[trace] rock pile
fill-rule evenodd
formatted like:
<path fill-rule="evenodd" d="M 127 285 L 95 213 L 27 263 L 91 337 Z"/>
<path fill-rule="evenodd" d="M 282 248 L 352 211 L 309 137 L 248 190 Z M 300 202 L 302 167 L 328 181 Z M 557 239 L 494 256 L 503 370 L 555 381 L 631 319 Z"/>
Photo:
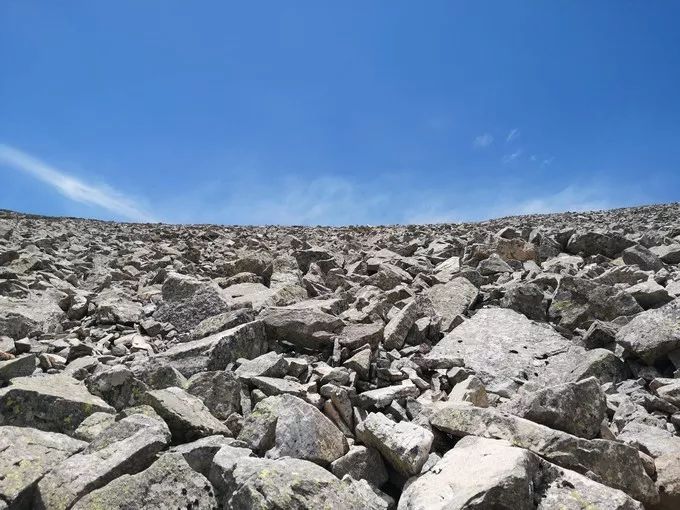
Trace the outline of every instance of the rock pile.
<path fill-rule="evenodd" d="M 575 508 L 672 510 L 680 507 L 680 205 L 674 204 L 588 213 L 511 217 L 481 223 L 382 227 L 236 227 L 118 223 L 32 216 L 0 210 L 0 509 L 287 509 L 534 509 Z"/>

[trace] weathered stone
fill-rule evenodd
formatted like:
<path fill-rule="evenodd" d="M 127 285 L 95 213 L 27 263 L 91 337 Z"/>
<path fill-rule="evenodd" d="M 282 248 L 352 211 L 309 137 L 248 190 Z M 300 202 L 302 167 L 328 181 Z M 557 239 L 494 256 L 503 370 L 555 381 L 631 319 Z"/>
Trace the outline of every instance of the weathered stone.
<path fill-rule="evenodd" d="M 567 244 L 567 252 L 574 254 L 582 254 L 587 256 L 600 254 L 610 258 L 613 258 L 626 249 L 635 244 L 621 235 L 616 233 L 602 233 L 590 231 L 592 232 L 579 232 L 572 235 Z"/>
<path fill-rule="evenodd" d="M 214 416 L 210 412 L 200 399 L 179 388 L 172 387 L 167 389 L 149 391 L 145 395 L 144 401 L 153 408 L 168 424 L 174 441 L 179 442 L 189 441 L 201 437 L 217 434 L 230 435 L 229 429 Z"/>
<path fill-rule="evenodd" d="M 403 384 L 375 389 L 366 391 L 356 396 L 357 405 L 367 408 L 370 407 L 382 408 L 387 406 L 395 400 L 404 399 L 410 397 L 417 397 L 420 393 L 416 386 L 410 381 L 405 381 Z"/>
<path fill-rule="evenodd" d="M 216 335 L 215 342 L 209 353 L 208 370 L 222 370 L 226 368 L 228 364 L 234 362 L 239 358 L 252 359 L 265 353 L 269 346 L 265 333 L 264 325 L 261 320 L 241 325 Z"/>
<path fill-rule="evenodd" d="M 437 409 L 430 419 L 432 426 L 446 433 L 459 437 L 471 435 L 495 439 L 503 439 L 521 448 L 525 448 L 558 465 L 582 473 L 592 472 L 604 484 L 623 491 L 646 504 L 651 504 L 658 501 L 658 494 L 651 479 L 646 474 L 636 450 L 622 443 L 600 439 L 588 440 L 546 427 L 528 420 L 500 412 L 491 408 L 480 408 L 463 404 L 447 404 Z"/>
<path fill-rule="evenodd" d="M 240 380 L 248 380 L 253 377 L 263 376 L 268 377 L 282 377 L 286 375 L 288 368 L 288 363 L 283 355 L 272 351 L 261 355 L 251 360 L 246 360 L 236 369 L 235 374 Z"/>
<path fill-rule="evenodd" d="M 126 292 L 115 289 L 107 289 L 96 295 L 92 301 L 96 307 L 95 318 L 99 324 L 113 324 L 117 323 L 126 324 L 133 324 L 140 321 L 142 317 L 142 305 L 131 298 Z"/>
<path fill-rule="evenodd" d="M 616 336 L 616 341 L 632 354 L 647 363 L 652 364 L 661 359 L 670 352 L 680 347 L 680 301 L 676 300 L 658 309 L 648 310 L 638 315 L 619 330 Z"/>
<path fill-rule="evenodd" d="M 284 458 L 275 460 L 246 457 L 242 457 L 235 460 L 230 466 L 230 472 L 224 487 L 225 498 L 224 507 L 236 510 L 245 510 L 255 508 L 340 508 L 348 510 L 387 510 L 387 504 L 368 488 L 350 478 L 340 481 L 328 471 L 311 462 L 298 459 Z"/>
<path fill-rule="evenodd" d="M 613 287 L 599 284 L 587 279 L 564 276 L 560 281 L 549 309 L 549 315 L 552 320 L 569 329 L 586 328 L 595 320 L 609 321 L 621 316 L 630 316 L 642 311 L 642 309 L 632 296 Z"/>
<path fill-rule="evenodd" d="M 384 332 L 384 346 L 386 350 L 399 349 L 403 347 L 407 335 L 410 329 L 413 325 L 418 317 L 419 310 L 416 300 L 410 302 L 393 317 L 385 327 Z"/>
<path fill-rule="evenodd" d="M 328 418 L 315 407 L 292 395 L 280 395 L 266 398 L 257 404 L 251 414 L 247 417 L 239 434 L 238 439 L 246 443 L 253 449 L 266 454 L 268 458 L 291 457 L 308 460 L 324 466 L 328 465 L 347 452 L 347 445 L 344 435 Z"/>
<path fill-rule="evenodd" d="M 163 301 L 154 314 L 154 318 L 161 322 L 170 322 L 178 331 L 187 332 L 201 323 L 205 319 L 222 314 L 230 310 L 232 306 L 227 297 L 222 293 L 217 285 L 201 282 L 189 276 L 172 273 L 165 280 L 162 291 Z"/>
<path fill-rule="evenodd" d="M 539 469 L 539 460 L 527 450 L 513 447 L 505 441 L 476 438 L 465 438 L 458 443 L 455 448 L 446 453 L 434 468 L 417 479 L 406 488 L 399 501 L 399 510 L 419 510 L 481 508 L 489 508 L 527 510 L 535 509 L 533 483 Z"/>
<path fill-rule="evenodd" d="M 148 468 L 137 474 L 125 474 L 99 489 L 92 492 L 81 499 L 73 506 L 73 510 L 91 510 L 102 508 L 123 510 L 142 509 L 192 508 L 209 509 L 217 509 L 217 504 L 212 486 L 206 478 L 193 470 L 181 455 L 168 453 L 163 455 Z"/>
<path fill-rule="evenodd" d="M 601 425 L 606 413 L 606 399 L 599 382 L 594 376 L 574 383 L 571 382 L 545 388 L 534 392 L 520 393 L 504 406 L 505 410 L 515 415 L 576 436 L 592 439 L 599 435 Z"/>
<path fill-rule="evenodd" d="M 90 394 L 84 384 L 68 376 L 62 375 L 51 375 L 40 377 L 24 377 L 11 379 L 11 385 L 0 389 L 0 425 L 13 425 L 34 427 L 42 430 L 72 434 L 86 417 L 96 412 L 114 413 L 116 411 L 100 398 Z"/>
<path fill-rule="evenodd" d="M 674 243 L 675 244 L 657 246 L 651 247 L 650 250 L 651 252 L 660 258 L 660 260 L 668 264 L 680 264 L 680 244 Z"/>
<path fill-rule="evenodd" d="M 186 391 L 190 394 L 199 398 L 205 405 L 213 416 L 220 420 L 227 420 L 232 413 L 240 413 L 241 409 L 240 400 L 241 385 L 233 374 L 229 372 L 221 371 L 223 372 L 204 372 L 194 375 L 190 380 Z"/>
<path fill-rule="evenodd" d="M 268 308 L 259 317 L 264 323 L 268 338 L 277 341 L 286 341 L 299 347 L 311 350 L 322 350 L 332 347 L 333 342 L 330 333 L 338 333 L 343 325 L 342 321 L 338 318 L 323 312 L 312 309 L 284 308 Z"/>
<path fill-rule="evenodd" d="M 388 474 L 380 453 L 376 449 L 363 446 L 352 446 L 346 454 L 332 462 L 330 467 L 333 474 L 337 477 L 341 479 L 347 474 L 356 480 L 365 480 L 375 487 L 382 487 L 388 480 Z"/>
<path fill-rule="evenodd" d="M 27 377 L 33 374 L 36 368 L 36 359 L 35 354 L 29 353 L 29 354 L 6 360 L 7 361 L 0 361 L 0 383 L 7 382 L 16 377 Z"/>
<path fill-rule="evenodd" d="M 359 378 L 365 380 L 369 379 L 370 374 L 371 354 L 371 349 L 361 349 L 358 353 L 346 360 L 343 364 L 343 366 L 356 372 Z"/>
<path fill-rule="evenodd" d="M 30 294 L 27 299 L 16 299 L 0 295 L 0 333 L 17 340 L 35 333 L 54 333 L 62 331 L 61 322 L 64 317 L 64 312 L 50 295 L 45 293 Z"/>
<path fill-rule="evenodd" d="M 156 418 L 136 414 L 116 422 L 91 442 L 82 452 L 72 456 L 57 465 L 39 482 L 34 507 L 40 510 L 57 510 L 68 509 L 84 496 L 124 474 L 137 472 L 144 469 L 152 463 L 157 453 L 167 445 L 170 438 L 170 433 L 165 423 Z"/>
<path fill-rule="evenodd" d="M 433 433 L 426 429 L 408 422 L 395 423 L 380 413 L 371 413 L 357 426 L 356 433 L 358 439 L 366 445 L 377 449 L 395 470 L 407 477 L 418 474 L 426 461 L 433 441 Z"/>
<path fill-rule="evenodd" d="M 0 431 L 0 508 L 14 508 L 19 509 L 30 508 L 33 500 L 35 487 L 40 479 L 56 465 L 85 448 L 88 444 L 62 434 L 42 431 L 27 427 L 1 426 Z"/>
<path fill-rule="evenodd" d="M 656 254 L 645 247 L 640 245 L 636 245 L 624 250 L 621 255 L 624 263 L 631 265 L 636 265 L 645 271 L 657 271 L 663 267 L 663 264 Z"/>
<path fill-rule="evenodd" d="M 435 285 L 425 292 L 436 312 L 442 318 L 441 327 L 441 331 L 448 332 L 453 328 L 455 318 L 459 315 L 465 313 L 472 304 L 477 300 L 479 293 L 476 287 L 470 283 L 468 279 L 462 277 L 458 277 L 444 284 Z"/>
<path fill-rule="evenodd" d="M 475 376 L 469 376 L 464 380 L 455 385 L 448 397 L 449 401 L 469 402 L 474 405 L 480 407 L 488 407 L 488 399 L 486 391 L 482 382 Z"/>
<path fill-rule="evenodd" d="M 369 324 L 348 324 L 343 327 L 338 336 L 340 345 L 348 348 L 352 350 L 368 345 L 373 349 L 377 348 L 380 342 L 383 338 L 384 330 L 384 325 L 381 323 L 371 323 Z"/>
<path fill-rule="evenodd" d="M 514 285 L 509 287 L 506 291 L 500 303 L 502 307 L 511 309 L 523 314 L 530 319 L 540 321 L 545 321 L 547 314 L 547 302 L 544 294 L 538 285 L 529 283 L 530 284 Z"/>
<path fill-rule="evenodd" d="M 104 431 L 114 424 L 116 420 L 115 415 L 107 413 L 98 412 L 90 415 L 82 421 L 74 433 L 75 437 L 84 441 L 92 441 Z"/>
<path fill-rule="evenodd" d="M 279 378 L 267 377 L 262 376 L 260 377 L 252 377 L 249 382 L 254 386 L 259 389 L 265 394 L 269 396 L 273 396 L 285 394 L 289 394 L 304 398 L 307 392 L 306 388 L 301 384 L 295 380 Z"/>
<path fill-rule="evenodd" d="M 208 477 L 213 463 L 213 459 L 216 454 L 222 447 L 232 445 L 239 442 L 234 439 L 220 435 L 207 436 L 188 443 L 181 444 L 173 447 L 167 452 L 173 454 L 181 454 L 194 471 L 198 472 Z"/>
<path fill-rule="evenodd" d="M 235 327 L 255 320 L 255 314 L 253 310 L 248 308 L 241 308 L 205 318 L 194 328 L 191 334 L 193 339 L 198 339 L 225 331 Z"/>
<path fill-rule="evenodd" d="M 531 321 L 524 316 L 512 310 L 496 308 L 478 310 L 473 318 L 462 323 L 440 341 L 424 358 L 431 365 L 453 358 L 463 358 L 465 366 L 475 371 L 485 384 L 487 391 L 497 391 L 508 386 L 516 389 L 519 385 L 516 380 L 531 380 L 539 378 L 548 381 L 555 379 L 562 379 L 575 363 L 583 359 L 584 350 L 573 345 L 566 339 L 548 327 Z"/>

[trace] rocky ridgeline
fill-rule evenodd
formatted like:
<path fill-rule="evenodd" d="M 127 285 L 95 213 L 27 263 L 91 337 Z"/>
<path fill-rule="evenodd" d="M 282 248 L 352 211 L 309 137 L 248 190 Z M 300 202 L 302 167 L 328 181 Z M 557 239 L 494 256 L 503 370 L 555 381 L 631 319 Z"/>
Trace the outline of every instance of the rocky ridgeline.
<path fill-rule="evenodd" d="M 139 508 L 312 509 L 679 509 L 680 497 L 680 206 L 675 204 L 590 213 L 514 217 L 474 224 L 336 228 L 195 226 L 114 223 L 0 212 L 0 509 L 135 509 Z"/>

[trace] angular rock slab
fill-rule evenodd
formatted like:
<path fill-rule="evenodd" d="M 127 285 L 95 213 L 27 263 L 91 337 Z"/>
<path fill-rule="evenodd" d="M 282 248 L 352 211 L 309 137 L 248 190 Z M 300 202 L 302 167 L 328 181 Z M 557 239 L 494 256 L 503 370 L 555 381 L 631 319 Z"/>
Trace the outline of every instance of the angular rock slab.
<path fill-rule="evenodd" d="M 229 363 L 235 362 L 238 358 L 252 359 L 264 354 L 270 349 L 265 332 L 264 324 L 260 321 L 254 321 L 236 327 L 216 335 L 217 339 L 209 353 L 208 370 L 224 370 Z"/>
<path fill-rule="evenodd" d="M 418 474 L 427 460 L 434 437 L 431 431 L 409 422 L 394 422 L 381 413 L 370 413 L 367 417 L 356 429 L 357 438 L 366 445 L 377 449 L 394 469 L 406 477 Z"/>
<path fill-rule="evenodd" d="M 465 438 L 458 443 L 455 448 L 446 453 L 433 469 L 418 478 L 405 489 L 399 501 L 398 510 L 449 510 L 473 508 L 497 508 L 519 510 L 534 510 L 532 477 L 538 469 L 539 460 L 527 450 L 512 447 L 508 442 L 495 440 L 476 438 Z"/>
<path fill-rule="evenodd" d="M 553 509 L 581 510 L 586 509 L 611 510 L 643 510 L 642 505 L 621 491 L 595 482 L 575 472 L 562 469 L 545 461 L 527 450 L 514 447 L 507 441 L 479 438 L 470 436 L 461 440 L 428 472 L 413 481 L 405 490 L 400 498 L 398 510 L 449 510 L 477 508 L 522 510 Z"/>
<path fill-rule="evenodd" d="M 582 473 L 592 472 L 606 485 L 623 491 L 645 504 L 652 504 L 658 501 L 658 494 L 652 481 L 645 472 L 637 450 L 622 443 L 599 439 L 587 440 L 514 416 L 503 413 L 491 408 L 478 408 L 462 404 L 446 404 L 439 407 L 429 419 L 433 427 L 459 438 L 470 435 L 496 439 L 504 439 L 519 447 L 529 450 L 544 458 L 561 466 Z"/>
<path fill-rule="evenodd" d="M 59 374 L 56 375 L 14 378 L 9 386 L 0 389 L 0 425 L 13 425 L 34 427 L 42 430 L 72 434 L 86 417 L 96 412 L 114 413 L 115 409 L 100 398 L 91 394 L 83 383 L 68 376 Z"/>
<path fill-rule="evenodd" d="M 102 433 L 83 451 L 67 459 L 55 467 L 39 482 L 34 507 L 38 510 L 65 510 L 71 508 L 79 499 L 124 474 L 135 473 L 144 469 L 152 463 L 155 457 L 169 442 L 170 434 L 166 424 L 157 418 L 136 414 L 120 420 Z"/>
<path fill-rule="evenodd" d="M 227 499 L 223 503 L 225 508 L 239 510 L 275 508 L 320 509 L 324 508 L 350 510 L 387 510 L 387 504 L 371 490 L 366 482 L 361 483 L 348 478 L 341 481 L 328 471 L 311 462 L 292 458 L 283 458 L 278 460 L 243 457 L 234 462 L 226 489 Z"/>
<path fill-rule="evenodd" d="M 548 312 L 551 319 L 568 329 L 582 328 L 587 329 L 594 320 L 610 321 L 620 316 L 629 316 L 641 312 L 642 308 L 631 295 L 612 286 L 599 284 L 591 280 L 569 276 L 563 276 L 554 296 Z"/>
<path fill-rule="evenodd" d="M 586 439 L 593 439 L 599 434 L 601 425 L 606 413 L 606 397 L 600 386 L 599 382 L 594 376 L 574 383 L 570 382 L 541 389 L 537 391 L 518 394 L 502 408 L 515 415 Z"/>
<path fill-rule="evenodd" d="M 322 350 L 332 347 L 333 343 L 330 336 L 319 335 L 319 333 L 337 333 L 343 326 L 342 320 L 329 314 L 310 308 L 277 308 L 273 307 L 263 311 L 259 317 L 264 323 L 268 338 L 275 340 L 284 340 L 291 343 L 300 348 L 312 350 Z"/>
<path fill-rule="evenodd" d="M 315 407 L 292 395 L 286 394 L 267 398 L 258 403 L 251 414 L 247 417 L 238 438 L 253 448 L 266 454 L 268 458 L 291 457 L 310 461 L 326 467 L 347 452 L 348 446 L 343 433 L 322 413 Z"/>
<path fill-rule="evenodd" d="M 464 322 L 438 342 L 425 357 L 426 361 L 436 365 L 439 360 L 462 358 L 466 367 L 473 369 L 484 382 L 490 392 L 489 379 L 496 379 L 497 385 L 505 381 L 507 384 L 517 386 L 513 379 L 532 380 L 540 377 L 549 381 L 560 382 L 576 363 L 583 358 L 585 350 L 574 345 L 551 328 L 532 321 L 513 310 L 497 308 L 480 309 L 471 319 Z"/>
<path fill-rule="evenodd" d="M 135 475 L 123 475 L 102 488 L 94 491 L 84 497 L 73 506 L 73 510 L 93 510 L 103 508 L 114 510 L 162 510 L 170 508 L 192 508 L 209 510 L 218 508 L 213 487 L 205 477 L 192 469 L 181 454 L 169 454 L 162 456 L 147 469 Z"/>
<path fill-rule="evenodd" d="M 453 323 L 456 316 L 465 313 L 470 306 L 476 301 L 479 295 L 478 289 L 467 279 L 462 277 L 458 277 L 446 283 L 435 285 L 426 291 L 425 294 L 430 300 L 435 311 L 442 319 L 441 327 L 442 331 L 447 332 L 453 328 Z"/>
<path fill-rule="evenodd" d="M 84 449 L 88 444 L 59 433 L 48 432 L 26 427 L 0 426 L 0 508 L 4 508 L 3 503 L 12 508 L 30 508 L 36 484 L 47 472 L 62 461 Z"/>
<path fill-rule="evenodd" d="M 177 387 L 172 387 L 164 389 L 146 392 L 145 402 L 149 405 L 165 420 L 169 427 L 175 442 L 183 442 L 207 436 L 218 434 L 227 436 L 231 435 L 229 429 L 213 415 L 200 399 Z"/>
<path fill-rule="evenodd" d="M 628 351 L 648 364 L 652 364 L 661 359 L 673 350 L 680 348 L 680 300 L 676 300 L 660 308 L 646 311 L 639 314 L 627 324 L 620 328 L 616 336 L 616 341 Z"/>

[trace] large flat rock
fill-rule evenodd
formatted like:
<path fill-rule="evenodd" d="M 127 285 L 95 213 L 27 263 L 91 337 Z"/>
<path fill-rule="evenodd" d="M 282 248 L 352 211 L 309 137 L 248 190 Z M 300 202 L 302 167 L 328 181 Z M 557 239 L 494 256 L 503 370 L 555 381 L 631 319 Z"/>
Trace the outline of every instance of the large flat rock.
<path fill-rule="evenodd" d="M 83 383 L 65 375 L 50 375 L 38 377 L 23 377 L 11 379 L 11 385 L 0 389 L 0 425 L 13 425 L 34 427 L 43 430 L 72 434 L 86 417 L 96 412 L 114 413 L 115 409 L 100 398 L 91 394 Z"/>

